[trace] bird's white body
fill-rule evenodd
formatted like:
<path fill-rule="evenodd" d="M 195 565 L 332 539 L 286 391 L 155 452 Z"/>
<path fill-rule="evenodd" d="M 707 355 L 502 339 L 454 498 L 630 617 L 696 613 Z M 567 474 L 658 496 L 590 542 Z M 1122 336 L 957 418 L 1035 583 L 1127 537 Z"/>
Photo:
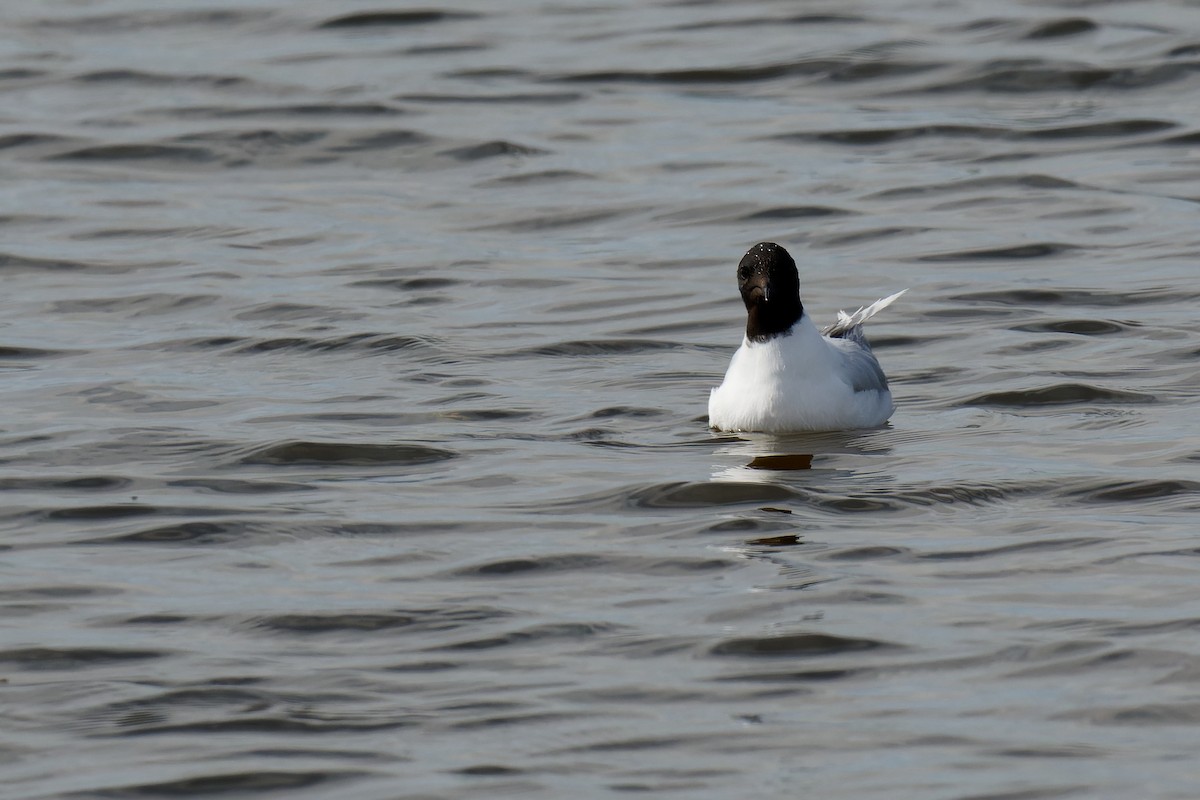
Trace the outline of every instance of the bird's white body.
<path fill-rule="evenodd" d="M 883 373 L 861 331 L 861 324 L 901 295 L 901 291 L 851 315 L 839 314 L 839 321 L 827 330 L 837 336 L 822 335 L 805 311 L 788 332 L 758 342 L 745 338 L 733 357 L 723 381 L 709 396 L 709 426 L 723 431 L 760 431 L 772 433 L 842 430 L 878 427 L 887 421 L 895 407 Z"/>

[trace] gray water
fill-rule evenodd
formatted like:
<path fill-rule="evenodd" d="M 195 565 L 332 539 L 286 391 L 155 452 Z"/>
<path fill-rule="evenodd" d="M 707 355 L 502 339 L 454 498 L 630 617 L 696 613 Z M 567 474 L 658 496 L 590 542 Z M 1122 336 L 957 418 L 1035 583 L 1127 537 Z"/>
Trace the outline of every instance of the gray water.
<path fill-rule="evenodd" d="M 1200 341 L 1200 7 L 1174 2 L 458 2 L 452 4 L 64 0 L 0 6 L 0 382 L 0 604 L 0 784 L 6 797 L 568 798 L 634 796 L 708 798 L 1193 798 L 1200 794 L 1200 441 L 1197 436 Z M 885 430 L 792 437 L 710 434 L 705 410 L 745 324 L 733 268 L 757 240 L 780 241 L 798 257 L 806 307 L 818 323 L 907 286 L 909 293 L 868 327 L 900 408 Z"/>

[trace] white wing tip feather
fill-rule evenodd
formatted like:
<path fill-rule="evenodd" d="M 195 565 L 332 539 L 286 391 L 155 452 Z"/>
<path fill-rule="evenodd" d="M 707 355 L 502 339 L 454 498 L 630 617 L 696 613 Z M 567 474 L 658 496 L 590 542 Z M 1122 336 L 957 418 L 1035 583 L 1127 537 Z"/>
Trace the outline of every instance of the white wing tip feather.
<path fill-rule="evenodd" d="M 861 324 L 889 306 L 896 300 L 909 290 L 904 289 L 887 297 L 880 299 L 868 306 L 860 308 L 854 313 L 849 315 L 844 315 L 844 312 L 839 312 L 839 323 L 843 316 L 852 324 Z"/>
<path fill-rule="evenodd" d="M 837 314 L 837 320 L 835 324 L 828 327 L 825 331 L 846 330 L 862 324 L 886 308 L 908 291 L 908 289 L 904 289 L 889 296 L 876 301 L 868 306 L 862 307 L 852 313 L 848 314 L 840 309 Z"/>

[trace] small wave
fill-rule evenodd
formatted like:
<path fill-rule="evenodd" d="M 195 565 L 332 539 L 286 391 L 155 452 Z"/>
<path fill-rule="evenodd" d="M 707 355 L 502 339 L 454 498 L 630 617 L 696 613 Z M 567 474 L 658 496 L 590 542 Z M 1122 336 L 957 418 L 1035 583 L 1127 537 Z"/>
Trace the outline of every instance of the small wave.
<path fill-rule="evenodd" d="M 570 170 L 546 170 L 542 171 L 522 173 L 494 178 L 482 183 L 482 186 L 532 185 L 564 181 L 579 180 L 595 180 L 596 176 L 587 173 Z"/>
<path fill-rule="evenodd" d="M 380 278 L 355 281 L 348 284 L 350 286 L 372 288 L 380 288 L 405 292 L 441 289 L 462 285 L 463 281 L 451 278 L 437 277 L 419 277 L 417 278 Z"/>
<path fill-rule="evenodd" d="M 218 155 L 210 149 L 195 147 L 138 143 L 122 143 L 86 147 L 51 156 L 50 160 L 93 161 L 135 161 L 139 162 L 158 161 L 174 164 L 198 164 L 211 162 L 218 159 Z"/>
<path fill-rule="evenodd" d="M 166 509 L 148 504 L 131 502 L 125 503 L 51 509 L 41 513 L 44 518 L 50 520 L 97 522 L 111 520 L 118 520 L 155 515 L 172 511 L 182 511 L 183 509 Z"/>
<path fill-rule="evenodd" d="M 182 10 L 158 11 L 140 8 L 137 12 L 88 15 L 84 14 L 46 17 L 32 21 L 31 25 L 41 28 L 80 32 L 86 34 L 120 33 L 155 28 L 174 28 L 217 27 L 224 31 L 247 22 L 269 18 L 269 11 L 239 11 L 223 9 L 198 11 Z"/>
<path fill-rule="evenodd" d="M 329 19 L 315 26 L 319 30 L 373 27 L 402 27 L 477 18 L 481 15 L 470 12 L 423 9 L 424 10 L 364 12 L 353 13 Z"/>
<path fill-rule="evenodd" d="M 650 353 L 681 349 L 685 346 L 676 342 L 648 339 L 593 339 L 585 340 L 569 341 L 534 347 L 508 353 L 507 357 L 522 358 L 534 356 L 559 357 L 580 357 Z"/>
<path fill-rule="evenodd" d="M 1021 245 L 954 251 L 920 256 L 913 260 L 928 263 L 939 263 L 965 261 L 985 261 L 1022 260 L 1054 257 L 1083 249 L 1081 246 L 1055 242 L 1041 242 Z"/>
<path fill-rule="evenodd" d="M 756 504 L 805 499 L 806 495 L 798 490 L 776 483 L 720 482 L 675 482 L 630 486 L 611 492 L 598 493 L 549 503 L 548 507 L 562 513 L 623 510 L 630 508 L 659 509 L 706 508 L 743 504 Z"/>
<path fill-rule="evenodd" d="M 281 130 L 268 128 L 252 130 L 215 130 L 189 134 L 178 137 L 177 141 L 194 144 L 199 143 L 246 153 L 277 152 L 285 149 L 318 141 L 330 135 L 328 130 L 302 129 Z"/>
<path fill-rule="evenodd" d="M 1121 649 L 1107 649 L 1097 655 L 1063 659 L 1053 663 L 1021 669 L 1008 673 L 1007 677 L 1018 678 L 1057 676 L 1076 676 L 1089 673 L 1095 670 L 1170 669 L 1189 659 L 1184 653 L 1166 650 L 1133 648 Z"/>
<path fill-rule="evenodd" d="M 627 406 L 611 406 L 592 411 L 588 416 L 593 419 L 626 418 L 640 419 L 666 416 L 669 412 L 663 409 Z"/>
<path fill-rule="evenodd" d="M 215 119 L 296 118 L 307 119 L 327 117 L 335 118 L 340 117 L 388 117 L 406 114 L 405 110 L 383 103 L 375 102 L 353 103 L 316 102 L 298 104 L 237 106 L 233 105 L 213 106 L 172 106 L 152 113 L 142 112 L 146 116 L 161 116 L 173 119 Z"/>
<path fill-rule="evenodd" d="M 352 153 L 381 150 L 388 151 L 398 147 L 408 147 L 425 144 L 434 141 L 430 136 L 416 131 L 408 130 L 384 130 L 384 131 L 355 134 L 348 136 L 342 144 L 337 136 L 333 136 L 331 142 L 326 148 L 328 152 L 339 153 Z"/>
<path fill-rule="evenodd" d="M 105 597 L 121 594 L 121 590 L 108 586 L 104 587 L 94 586 L 33 585 L 16 588 L 10 588 L 0 589 L 0 599 L 8 603 L 24 601 L 79 599 Z"/>
<path fill-rule="evenodd" d="M 36 360 L 60 357 L 70 355 L 71 351 L 52 349 L 0 345 L 0 362 L 7 361 L 19 361 Z"/>
<path fill-rule="evenodd" d="M 1200 703 L 1190 703 L 1182 702 L 1169 705 L 1151 704 L 1124 707 L 1092 708 L 1057 714 L 1050 717 L 1051 720 L 1060 720 L 1083 721 L 1093 725 L 1148 726 L 1194 726 L 1200 722 Z"/>
<path fill-rule="evenodd" d="M 480 231 L 506 231 L 516 233 L 530 233 L 583 226 L 618 218 L 625 216 L 631 212 L 622 210 L 592 210 L 590 211 L 564 212 L 545 212 L 526 218 L 513 221 L 496 223 L 479 226 L 472 229 Z"/>
<path fill-rule="evenodd" d="M 259 480 L 207 478 L 187 478 L 167 482 L 169 486 L 175 486 L 183 488 L 193 488 L 212 493 L 238 495 L 262 495 L 286 492 L 308 491 L 313 489 L 313 485 L 297 482 L 290 482 Z"/>
<path fill-rule="evenodd" d="M 517 104 L 556 105 L 576 102 L 586 99 L 587 95 L 577 92 L 541 92 L 531 93 L 482 95 L 432 94 L 410 94 L 400 95 L 396 98 L 405 102 L 447 104 L 499 104 L 506 105 Z"/>
<path fill-rule="evenodd" d="M 478 764 L 460 768 L 453 770 L 454 774 L 469 776 L 502 777 L 509 777 L 518 776 L 526 774 L 526 770 L 520 768 L 497 764 Z"/>
<path fill-rule="evenodd" d="M 771 136 L 770 140 L 788 142 L 821 142 L 854 146 L 874 146 L 912 140 L 962 138 L 982 140 L 1033 141 L 1067 139 L 1125 137 L 1160 132 L 1178 127 L 1177 123 L 1165 120 L 1145 119 L 1127 119 L 1114 121 L 1029 129 L 995 126 L 944 124 L 788 133 Z"/>
<path fill-rule="evenodd" d="M 1015 326 L 1011 330 L 1027 332 L 1048 333 L 1062 333 L 1091 336 L 1121 333 L 1129 329 L 1131 324 L 1105 320 L 1069 319 L 1038 322 Z"/>
<path fill-rule="evenodd" d="M 1147 480 L 1119 482 L 1070 491 L 1066 496 L 1084 503 L 1115 503 L 1138 502 L 1168 498 L 1200 496 L 1200 482 L 1182 479 L 1172 480 Z"/>
<path fill-rule="evenodd" d="M 604 556 L 589 554 L 564 553 L 524 558 L 514 558 L 489 561 L 453 571 L 451 577 L 489 578 L 518 576 L 524 579 L 539 575 L 583 571 L 596 572 L 604 574 L 639 574 L 656 576 L 671 575 L 686 575 L 728 569 L 732 563 L 728 559 L 697 558 L 650 559 L 641 557 Z"/>
<path fill-rule="evenodd" d="M 933 184 L 924 184 L 887 189 L 870 195 L 865 199 L 904 199 L 931 195 L 959 193 L 1001 188 L 1032 189 L 1075 189 L 1086 188 L 1082 184 L 1052 176 L 1034 173 L 976 178 Z"/>
<path fill-rule="evenodd" d="M 428 349 L 432 348 L 432 343 L 423 337 L 376 334 L 352 334 L 330 339 L 316 339 L 308 337 L 292 337 L 269 339 L 234 339 L 231 343 L 240 345 L 233 351 L 240 354 L 257 354 L 289 350 L 309 352 L 337 352 L 347 350 L 355 350 L 369 352 L 387 352 Z M 223 347 L 228 337 L 212 337 L 196 340 L 184 340 L 184 349 L 205 349 L 210 346 Z"/>
<path fill-rule="evenodd" d="M 77 544 L 167 544 L 208 545 L 225 544 L 242 540 L 252 531 L 252 525 L 242 522 L 187 522 L 156 527 L 121 535 L 83 540 Z"/>
<path fill-rule="evenodd" d="M 498 635 L 448 644 L 434 649 L 444 651 L 465 651 L 488 650 L 565 639 L 586 639 L 602 634 L 622 630 L 622 626 L 606 623 L 552 623 L 510 632 Z"/>
<path fill-rule="evenodd" d="M 860 58 L 845 58 L 813 59 L 756 65 L 712 67 L 657 71 L 647 70 L 609 70 L 563 74 L 550 79 L 558 82 L 575 83 L 644 83 L 674 85 L 709 84 L 738 84 L 764 82 L 790 77 L 808 77 L 837 82 L 856 82 L 915 74 L 935 69 L 941 65 L 930 62 L 907 62 L 893 59 L 865 61 Z"/>
<path fill-rule="evenodd" d="M 643 508 L 695 508 L 806 499 L 804 493 L 779 484 L 760 483 L 710 482 L 675 482 L 635 488 L 624 493 L 625 505 Z"/>
<path fill-rule="evenodd" d="M 1045 305 L 1113 307 L 1130 305 L 1186 303 L 1200 299 L 1200 294 L 1177 289 L 1146 289 L 1123 292 L 1109 292 L 1098 290 L 1066 289 L 1012 289 L 976 292 L 951 296 L 945 299 L 952 301 L 970 303 L 989 303 L 1008 306 Z"/>
<path fill-rule="evenodd" d="M 475 161 L 504 156 L 536 156 L 547 155 L 549 151 L 534 147 L 501 140 L 496 140 L 442 151 L 438 155 L 447 156 L 459 161 Z"/>
<path fill-rule="evenodd" d="M 912 551 L 907 548 L 879 545 L 871 545 L 869 546 L 857 546 L 835 550 L 821 555 L 822 560 L 839 561 L 870 561 L 898 557 L 898 556 L 911 557 Z"/>
<path fill-rule="evenodd" d="M 862 16 L 832 13 L 806 13 L 792 16 L 778 17 L 757 17 L 722 19 L 676 25 L 667 29 L 674 31 L 689 31 L 711 29 L 733 29 L 747 27 L 774 27 L 782 25 L 795 25 L 799 26 L 818 25 L 858 24 L 866 22 L 867 18 Z"/>
<path fill-rule="evenodd" d="M 826 206 L 789 206 L 770 208 L 755 212 L 739 217 L 737 221 L 749 222 L 760 221 L 772 221 L 805 218 L 820 217 L 843 216 L 855 213 L 844 209 Z"/>
<path fill-rule="evenodd" d="M 23 491 L 71 492 L 78 491 L 87 492 L 91 491 L 104 492 L 122 490 L 133 484 L 133 480 L 122 476 L 100 475 L 63 478 L 26 476 L 0 478 L 0 491 Z"/>
<path fill-rule="evenodd" d="M 42 671 L 55 670 L 75 670 L 163 658 L 168 653 L 162 651 L 137 649 L 92 647 L 32 647 L 0 650 L 0 664 L 5 664 L 14 669 Z"/>
<path fill-rule="evenodd" d="M 1072 537 L 1070 538 L 1056 538 L 1030 541 L 990 548 L 967 550 L 947 550 L 922 553 L 917 556 L 920 560 L 945 561 L 955 561 L 983 559 L 1019 553 L 1036 552 L 1052 552 L 1064 550 L 1074 551 L 1086 547 L 1108 545 L 1110 540 L 1093 537 Z"/>
<path fill-rule="evenodd" d="M 884 226 L 853 231 L 816 235 L 812 240 L 815 245 L 826 247 L 838 247 L 882 239 L 920 235 L 931 230 L 930 228 L 907 226 Z"/>
<path fill-rule="evenodd" d="M 74 77 L 75 81 L 87 84 L 106 83 L 129 84 L 146 87 L 204 86 L 219 89 L 223 89 L 236 86 L 242 87 L 253 84 L 250 80 L 238 76 L 197 74 L 179 75 L 147 72 L 129 69 L 112 69 L 84 73 Z"/>
<path fill-rule="evenodd" d="M 296 613 L 256 617 L 246 621 L 251 627 L 285 634 L 308 635 L 370 630 L 404 629 L 408 631 L 453 631 L 461 628 L 508 618 L 510 613 L 501 609 L 485 606 L 449 606 L 442 608 L 410 608 L 384 612 Z"/>
<path fill-rule="evenodd" d="M 234 794 L 253 794 L 276 791 L 297 791 L 326 785 L 326 791 L 332 791 L 332 784 L 342 781 L 372 777 L 372 772 L 342 769 L 295 771 L 250 770 L 245 772 L 227 773 L 220 772 L 159 782 L 111 786 L 98 786 L 86 792 L 63 795 L 68 798 L 107 797 L 193 797 Z M 173 730 L 188 730 L 202 732 L 209 729 L 199 723 L 191 726 L 178 726 Z"/>
<path fill-rule="evenodd" d="M 0 274 L 7 272 L 19 272 L 32 271 L 36 272 L 55 271 L 82 271 L 95 269 L 101 265 L 84 262 L 22 256 L 11 253 L 0 252 Z M 118 271 L 114 267 L 113 271 Z"/>
<path fill-rule="evenodd" d="M 799 541 L 795 534 L 781 534 L 777 532 L 794 530 L 795 524 L 787 518 L 792 512 L 786 509 L 763 508 L 762 512 L 770 512 L 772 516 L 741 516 L 712 523 L 703 528 L 702 532 L 726 536 L 733 534 L 740 536 L 751 535 L 760 537 L 760 541 L 747 543 L 754 544 L 761 543 L 761 540 L 778 540 L 787 544 L 793 544 Z M 761 534 L 779 534 L 773 536 L 760 536 Z"/>
<path fill-rule="evenodd" d="M 1099 25 L 1090 19 L 1078 17 L 1056 19 L 1036 24 L 1022 37 L 1029 40 L 1039 40 L 1074 36 L 1099 30 Z"/>
<path fill-rule="evenodd" d="M 38 133 L 16 133 L 0 136 L 0 150 L 19 148 L 42 145 L 54 145 L 78 141 L 74 138 L 50 134 Z"/>
<path fill-rule="evenodd" d="M 11 67 L 13 68 L 0 69 L 0 81 L 12 81 L 27 80 L 46 77 L 49 73 L 43 70 L 19 67 Z"/>
<path fill-rule="evenodd" d="M 452 409 L 436 412 L 435 416 L 440 419 L 462 422 L 496 422 L 504 420 L 524 420 L 539 416 L 533 412 L 516 409 L 494 408 L 484 409 Z"/>
<path fill-rule="evenodd" d="M 964 406 L 1033 407 L 1092 403 L 1111 404 L 1134 404 L 1153 403 L 1158 400 L 1152 395 L 1133 391 L 1109 389 L 1078 383 L 1066 383 L 1023 390 L 991 392 L 980 394 L 958 404 Z"/>
<path fill-rule="evenodd" d="M 173 314 L 190 309 L 211 306 L 220 299 L 218 295 L 197 295 L 155 293 L 118 297 L 86 298 L 56 301 L 51 306 L 52 312 L 66 314 L 119 314 L 131 318 L 137 318 L 165 314 Z"/>
<path fill-rule="evenodd" d="M 609 566 L 609 559 L 599 556 L 584 554 L 562 554 L 523 558 L 515 558 L 497 560 L 455 570 L 452 574 L 455 577 L 484 577 L 529 576 L 535 574 L 545 574 L 599 569 Z"/>
<path fill-rule="evenodd" d="M 283 466 L 304 465 L 347 466 L 369 466 L 384 465 L 405 466 L 429 464 L 456 458 L 459 454 L 452 450 L 417 444 L 385 444 L 297 441 L 292 441 L 264 446 L 238 459 L 238 464 Z"/>
<path fill-rule="evenodd" d="M 417 619 L 410 615 L 399 613 L 339 613 L 322 615 L 308 614 L 292 614 L 259 619 L 255 623 L 255 627 L 293 634 L 311 635 L 316 634 L 351 632 L 376 632 L 391 629 L 411 627 Z"/>
<path fill-rule="evenodd" d="M 897 648 L 897 645 L 879 640 L 841 636 L 818 633 L 804 633 L 787 635 L 739 638 L 725 640 L 710 648 L 710 653 L 719 656 L 787 657 L 809 657 Z"/>
<path fill-rule="evenodd" d="M 69 238 L 74 241 L 99 241 L 117 239 L 183 239 L 191 237 L 198 238 L 216 238 L 240 233 L 239 229 L 226 229 L 204 226 L 195 226 L 191 227 L 109 227 L 89 230 L 73 234 Z"/>

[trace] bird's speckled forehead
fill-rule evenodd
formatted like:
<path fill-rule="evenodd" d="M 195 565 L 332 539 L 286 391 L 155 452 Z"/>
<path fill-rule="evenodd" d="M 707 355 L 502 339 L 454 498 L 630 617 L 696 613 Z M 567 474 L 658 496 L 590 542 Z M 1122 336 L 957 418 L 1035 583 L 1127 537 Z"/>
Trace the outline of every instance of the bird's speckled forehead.
<path fill-rule="evenodd" d="M 739 263 L 739 267 L 744 266 L 755 268 L 770 268 L 774 266 L 794 266 L 794 262 L 786 250 L 778 244 L 771 242 L 761 242 L 752 247 L 743 257 Z"/>

